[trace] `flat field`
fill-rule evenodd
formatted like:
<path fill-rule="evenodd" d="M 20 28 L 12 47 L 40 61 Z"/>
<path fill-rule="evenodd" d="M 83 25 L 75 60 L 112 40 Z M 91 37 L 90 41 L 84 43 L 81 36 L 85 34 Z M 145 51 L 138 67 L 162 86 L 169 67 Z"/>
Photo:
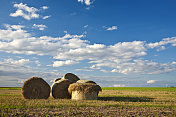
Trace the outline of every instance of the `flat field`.
<path fill-rule="evenodd" d="M 138 116 L 146 117 L 150 116 L 151 117 L 176 117 L 176 88 L 172 88 L 142 87 L 121 87 L 117 88 L 113 87 L 102 87 L 103 91 L 99 93 L 99 97 L 98 100 L 91 100 L 75 101 L 68 99 L 54 99 L 51 97 L 48 99 L 36 99 L 28 100 L 23 98 L 21 94 L 21 88 L 10 88 L 0 87 L 0 116 L 26 116 L 24 117 L 31 116 L 31 117 L 40 116 L 84 116 L 82 117 L 89 116 L 103 116 L 105 117 L 110 116 L 114 117 L 116 116 L 129 117 L 133 116 L 140 117 Z"/>

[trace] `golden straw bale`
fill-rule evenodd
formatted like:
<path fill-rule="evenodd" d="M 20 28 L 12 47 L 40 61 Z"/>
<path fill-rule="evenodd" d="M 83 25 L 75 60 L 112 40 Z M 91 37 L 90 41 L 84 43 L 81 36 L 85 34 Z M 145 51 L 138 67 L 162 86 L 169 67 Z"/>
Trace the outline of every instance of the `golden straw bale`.
<path fill-rule="evenodd" d="M 47 99 L 50 95 L 50 87 L 48 83 L 41 78 L 39 77 L 33 77 L 24 82 L 23 86 L 22 87 L 22 94 L 25 99 Z"/>
<path fill-rule="evenodd" d="M 85 93 L 78 91 L 73 91 L 72 94 L 72 98 L 70 99 L 75 100 L 97 100 L 98 96 L 98 93 L 94 91 L 92 92 Z"/>
<path fill-rule="evenodd" d="M 97 84 L 93 81 L 89 80 L 79 80 L 75 83 L 90 83 Z"/>
<path fill-rule="evenodd" d="M 74 83 L 76 83 L 79 79 L 80 81 L 79 77 L 72 73 L 68 73 L 64 75 L 62 79 L 67 79 Z"/>
<path fill-rule="evenodd" d="M 59 99 L 70 99 L 71 97 L 71 96 L 68 92 L 68 88 L 69 86 L 72 82 L 67 79 L 62 79 L 60 80 L 59 80 L 53 83 L 51 87 L 51 94 L 54 98 Z"/>
<path fill-rule="evenodd" d="M 98 96 L 99 91 L 102 91 L 101 87 L 99 85 L 91 83 L 74 83 L 70 85 L 68 89 L 69 93 L 72 94 L 72 99 L 75 100 L 96 100 Z"/>
<path fill-rule="evenodd" d="M 53 81 L 55 82 L 59 80 L 61 80 L 61 78 L 58 78 Z"/>
<path fill-rule="evenodd" d="M 84 93 L 96 91 L 98 92 L 103 90 L 101 88 L 99 85 L 91 83 L 74 83 L 70 85 L 68 89 L 69 93 L 71 94 L 72 91 L 79 91 Z"/>

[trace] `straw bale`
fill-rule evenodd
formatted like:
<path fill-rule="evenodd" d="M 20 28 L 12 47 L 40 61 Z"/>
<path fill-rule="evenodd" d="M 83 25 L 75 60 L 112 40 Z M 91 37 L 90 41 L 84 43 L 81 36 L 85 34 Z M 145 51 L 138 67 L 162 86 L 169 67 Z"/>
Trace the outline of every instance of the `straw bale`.
<path fill-rule="evenodd" d="M 99 85 L 91 83 L 74 83 L 70 85 L 68 89 L 69 93 L 72 94 L 72 91 L 77 91 L 85 93 L 97 92 L 102 91 L 101 87 Z"/>
<path fill-rule="evenodd" d="M 53 81 L 55 82 L 59 80 L 61 80 L 61 78 L 58 78 Z"/>
<path fill-rule="evenodd" d="M 74 83 L 76 83 L 79 79 L 80 81 L 79 77 L 72 73 L 68 73 L 64 75 L 62 79 L 67 79 Z"/>
<path fill-rule="evenodd" d="M 78 91 L 72 91 L 72 100 L 96 100 L 98 97 L 98 92 L 95 91 L 91 92 L 85 93 Z"/>
<path fill-rule="evenodd" d="M 75 83 L 90 83 L 97 84 L 93 81 L 89 80 L 79 80 Z"/>
<path fill-rule="evenodd" d="M 48 83 L 41 78 L 39 77 L 33 77 L 24 82 L 23 86 L 22 87 L 22 94 L 25 99 L 47 99 L 50 95 L 50 87 Z"/>
<path fill-rule="evenodd" d="M 72 82 L 67 79 L 62 79 L 60 80 L 59 80 L 53 83 L 51 87 L 51 94 L 54 98 L 59 99 L 70 99 L 71 97 L 71 96 L 68 91 L 68 88 L 69 86 Z"/>

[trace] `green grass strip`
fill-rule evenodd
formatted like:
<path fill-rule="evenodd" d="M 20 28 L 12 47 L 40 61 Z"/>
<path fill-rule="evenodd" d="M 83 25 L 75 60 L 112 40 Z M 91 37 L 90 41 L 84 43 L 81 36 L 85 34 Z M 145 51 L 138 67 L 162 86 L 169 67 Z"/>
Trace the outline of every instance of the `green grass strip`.
<path fill-rule="evenodd" d="M 127 90 L 142 91 L 163 91 L 176 92 L 176 87 L 102 87 L 102 90 Z"/>
<path fill-rule="evenodd" d="M 0 89 L 7 90 L 21 90 L 21 87 L 0 87 Z"/>

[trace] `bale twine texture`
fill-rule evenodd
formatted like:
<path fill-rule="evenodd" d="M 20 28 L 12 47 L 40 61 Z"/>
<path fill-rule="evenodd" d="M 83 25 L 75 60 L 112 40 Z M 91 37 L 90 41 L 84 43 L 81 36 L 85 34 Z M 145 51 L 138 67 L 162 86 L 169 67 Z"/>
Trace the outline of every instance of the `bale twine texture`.
<path fill-rule="evenodd" d="M 97 84 L 93 81 L 87 80 L 79 80 L 75 83 L 90 83 Z"/>
<path fill-rule="evenodd" d="M 67 79 L 63 79 L 59 80 L 53 83 L 51 87 L 51 96 L 52 94 L 53 98 L 58 99 L 70 99 L 71 97 L 71 96 L 68 91 L 68 88 L 69 86 L 72 82 Z"/>
<path fill-rule="evenodd" d="M 64 75 L 62 79 L 67 79 L 72 82 L 75 83 L 79 80 L 80 80 L 79 77 L 74 74 L 70 73 L 68 73 Z"/>
<path fill-rule="evenodd" d="M 22 94 L 25 99 L 47 99 L 50 95 L 50 87 L 48 83 L 41 78 L 39 77 L 33 77 L 24 82 L 23 86 L 22 87 Z"/>
<path fill-rule="evenodd" d="M 72 94 L 72 99 L 75 100 L 93 100 L 97 99 L 99 91 L 102 91 L 101 87 L 99 85 L 91 83 L 74 83 L 70 85 L 68 89 L 69 93 Z"/>

